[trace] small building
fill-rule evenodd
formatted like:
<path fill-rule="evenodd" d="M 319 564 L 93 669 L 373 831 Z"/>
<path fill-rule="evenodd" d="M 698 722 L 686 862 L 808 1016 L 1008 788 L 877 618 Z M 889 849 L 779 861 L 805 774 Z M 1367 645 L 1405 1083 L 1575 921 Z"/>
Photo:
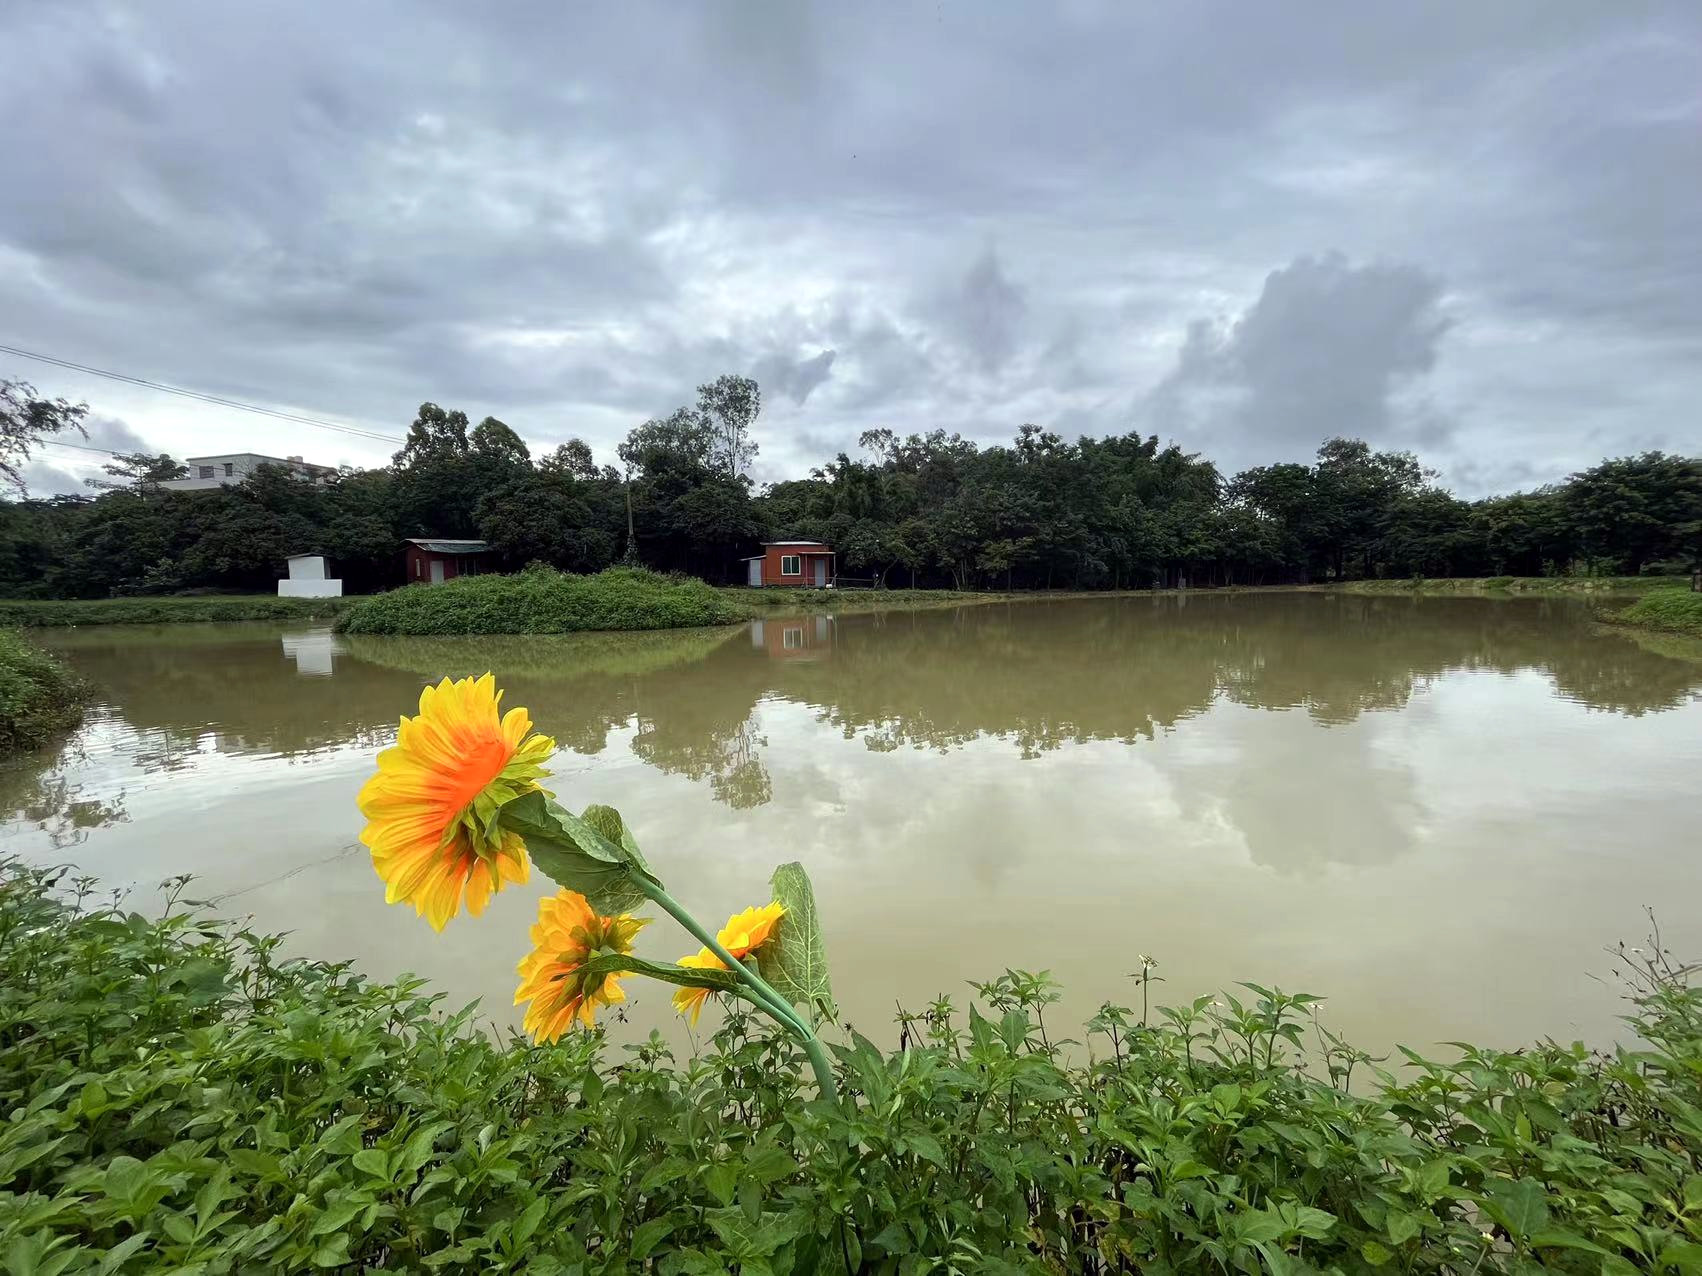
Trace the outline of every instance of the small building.
<path fill-rule="evenodd" d="M 343 592 L 341 579 L 328 577 L 326 558 L 318 555 L 293 555 L 288 558 L 288 578 L 278 580 L 277 592 L 279 597 L 341 597 Z"/>
<path fill-rule="evenodd" d="M 489 544 L 485 540 L 429 538 L 409 538 L 406 542 L 404 570 L 406 583 L 425 583 L 438 584 L 463 576 L 488 574 L 491 562 Z"/>
<path fill-rule="evenodd" d="M 156 486 L 163 490 L 174 491 L 215 490 L 219 488 L 242 483 L 264 464 L 286 469 L 303 481 L 322 483 L 335 476 L 338 471 L 333 467 L 305 462 L 299 455 L 282 458 L 247 452 L 185 458 L 188 477 L 160 481 Z"/>
<path fill-rule="evenodd" d="M 784 586 L 826 588 L 832 587 L 836 578 L 835 552 L 823 542 L 794 540 L 763 543 L 764 554 L 744 559 L 747 569 L 747 581 L 750 587 Z"/>

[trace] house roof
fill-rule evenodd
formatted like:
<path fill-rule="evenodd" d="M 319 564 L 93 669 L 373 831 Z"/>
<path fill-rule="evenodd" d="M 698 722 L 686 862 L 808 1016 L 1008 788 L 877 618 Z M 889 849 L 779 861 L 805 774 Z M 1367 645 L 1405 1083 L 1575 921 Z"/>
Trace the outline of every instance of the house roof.
<path fill-rule="evenodd" d="M 809 540 L 784 540 L 786 541 L 763 542 L 764 547 L 817 547 L 832 553 L 829 546 L 824 542 Z"/>
<path fill-rule="evenodd" d="M 450 539 L 406 538 L 407 542 L 429 552 L 445 554 L 471 554 L 489 551 L 488 541 L 472 539 Z"/>

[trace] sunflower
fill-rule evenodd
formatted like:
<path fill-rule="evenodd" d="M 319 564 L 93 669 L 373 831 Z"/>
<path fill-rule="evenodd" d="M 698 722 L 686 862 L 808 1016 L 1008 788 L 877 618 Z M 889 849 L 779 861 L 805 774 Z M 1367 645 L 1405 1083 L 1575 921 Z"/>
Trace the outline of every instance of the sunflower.
<path fill-rule="evenodd" d="M 741 959 L 753 952 L 769 939 L 775 927 L 786 910 L 777 901 L 760 907 L 751 907 L 732 917 L 717 935 L 717 940 L 734 958 Z M 694 1027 L 711 990 L 707 988 L 682 988 L 673 995 L 673 1004 L 678 1012 L 687 1016 Z M 690 969 L 724 970 L 726 964 L 706 946 L 696 954 L 680 958 L 677 964 Z"/>
<path fill-rule="evenodd" d="M 492 894 L 510 882 L 526 882 L 530 871 L 523 838 L 498 826 L 500 805 L 537 788 L 554 741 L 531 733 L 532 721 L 522 707 L 500 714 L 501 694 L 489 672 L 484 677 L 442 681 L 421 691 L 418 717 L 402 717 L 396 745 L 378 755 L 378 771 L 361 790 L 357 803 L 368 821 L 360 839 L 371 851 L 375 870 L 386 885 L 386 902 L 407 901 L 439 931 L 459 910 L 464 896 L 468 914 L 479 916 Z"/>
<path fill-rule="evenodd" d="M 562 888 L 555 896 L 539 900 L 539 920 L 530 930 L 534 950 L 517 965 L 521 979 L 513 1004 L 531 1003 L 524 1017 L 524 1029 L 539 1043 L 553 1042 L 577 1019 L 588 1028 L 594 1025 L 595 1008 L 625 1001 L 618 974 L 587 974 L 583 966 L 597 955 L 630 953 L 635 935 L 649 921 L 625 914 L 601 917 L 582 894 Z"/>

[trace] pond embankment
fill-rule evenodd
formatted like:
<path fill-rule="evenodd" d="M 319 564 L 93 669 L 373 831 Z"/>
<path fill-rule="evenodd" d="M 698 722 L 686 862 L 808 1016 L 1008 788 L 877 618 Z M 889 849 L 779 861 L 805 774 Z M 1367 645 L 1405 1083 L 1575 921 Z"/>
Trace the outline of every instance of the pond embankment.
<path fill-rule="evenodd" d="M 87 697 L 86 684 L 60 661 L 8 630 L 0 630 L 0 756 L 41 746 L 79 724 Z"/>

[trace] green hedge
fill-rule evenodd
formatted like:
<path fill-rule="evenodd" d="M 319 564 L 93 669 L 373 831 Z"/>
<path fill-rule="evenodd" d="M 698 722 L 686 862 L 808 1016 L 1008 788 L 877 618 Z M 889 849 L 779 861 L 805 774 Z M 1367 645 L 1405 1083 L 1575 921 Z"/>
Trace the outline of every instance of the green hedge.
<path fill-rule="evenodd" d="M 206 595 L 174 597 L 137 597 L 91 600 L 0 600 L 0 625 L 27 627 L 312 619 L 328 619 L 341 613 L 358 600 L 351 598 L 284 598 L 271 595 L 241 596 Z"/>
<path fill-rule="evenodd" d="M 640 569 L 612 568 L 595 575 L 573 575 L 536 567 L 517 574 L 466 577 L 438 585 L 417 584 L 361 600 L 340 619 L 338 628 L 346 633 L 423 635 L 534 634 L 600 630 L 647 630 L 720 625 L 744 619 L 747 613 L 711 586 L 696 579 L 671 577 Z"/>
<path fill-rule="evenodd" d="M 83 682 L 61 662 L 8 630 L 0 630 L 0 755 L 40 747 L 79 724 L 88 692 Z"/>
<path fill-rule="evenodd" d="M 494 1042 L 474 1030 L 475 1008 L 445 1015 L 416 981 L 372 985 L 341 965 L 279 961 L 277 942 L 182 911 L 162 921 L 53 900 L 50 876 L 7 864 L 0 876 L 0 1261 L 8 1271 L 61 1273 L 391 1271 L 578 1273 L 1199 1273 L 1692 1273 L 1702 1261 L 1702 998 L 1661 953 L 1621 952 L 1640 1046 L 1611 1056 L 1545 1042 L 1516 1052 L 1466 1048 L 1447 1063 L 1409 1058 L 1398 1081 L 1309 1020 L 1316 1000 L 1258 988 L 1153 1014 L 1106 1006 L 1067 1049 L 1043 1017 L 1055 994 L 1045 977 L 1014 972 L 981 988 L 967 1013 L 943 1000 L 902 1022 L 891 1053 L 853 1035 L 836 1053 L 847 1110 L 811 1101 L 790 1047 L 734 1016 L 693 1059 L 675 1059 L 660 1039 L 618 1049 L 581 1034 L 547 1050 Z"/>

